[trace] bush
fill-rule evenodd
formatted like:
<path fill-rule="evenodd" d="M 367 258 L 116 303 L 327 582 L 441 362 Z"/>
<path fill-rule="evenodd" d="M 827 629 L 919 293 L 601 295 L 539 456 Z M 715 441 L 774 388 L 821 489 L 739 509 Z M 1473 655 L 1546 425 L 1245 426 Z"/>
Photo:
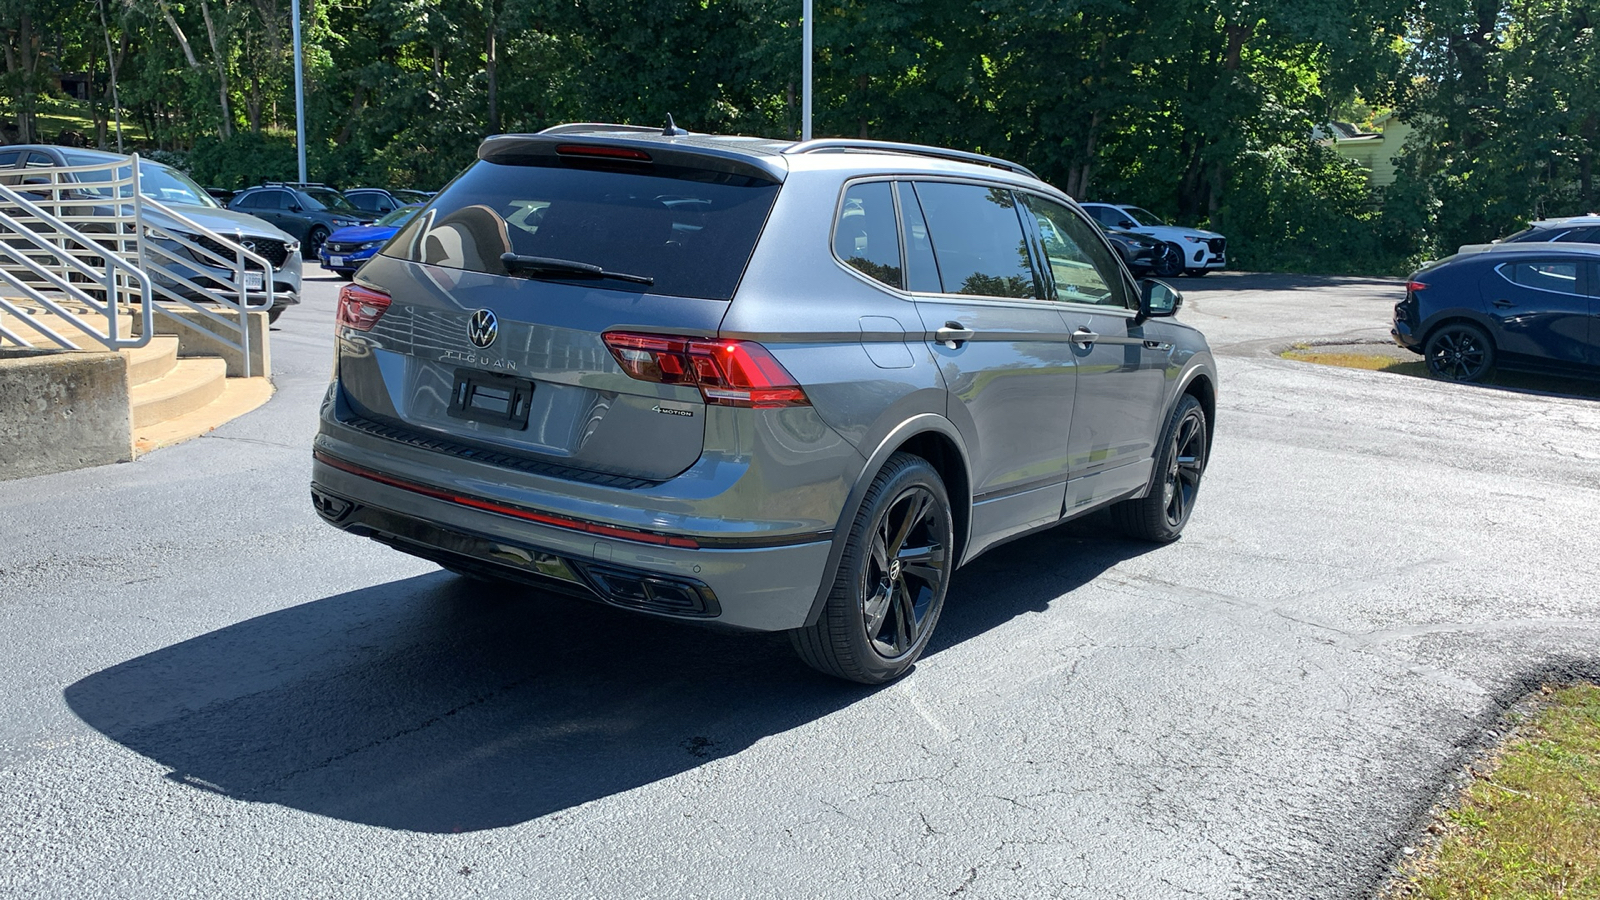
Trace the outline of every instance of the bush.
<path fill-rule="evenodd" d="M 1324 145 L 1305 143 L 1244 154 L 1232 170 L 1228 194 L 1212 226 L 1229 237 L 1230 267 L 1258 271 L 1288 271 L 1318 274 L 1404 274 L 1414 249 L 1386 243 L 1381 225 L 1385 215 L 1380 193 L 1369 186 L 1367 169 L 1345 159 Z"/>
<path fill-rule="evenodd" d="M 203 185 L 236 190 L 271 180 L 295 180 L 298 172 L 297 154 L 293 138 L 287 135 L 250 132 L 238 132 L 226 140 L 209 136 L 197 139 L 188 159 L 190 175 Z"/>

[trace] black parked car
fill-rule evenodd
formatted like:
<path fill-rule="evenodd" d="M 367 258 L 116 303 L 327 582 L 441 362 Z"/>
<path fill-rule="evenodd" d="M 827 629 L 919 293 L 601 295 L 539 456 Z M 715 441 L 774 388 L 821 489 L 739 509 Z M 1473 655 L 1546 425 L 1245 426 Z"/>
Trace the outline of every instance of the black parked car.
<path fill-rule="evenodd" d="M 342 192 L 346 199 L 357 208 L 382 216 L 411 202 L 399 199 L 393 192 L 380 188 L 353 188 Z"/>
<path fill-rule="evenodd" d="M 1173 277 L 1183 273 L 1184 263 L 1182 256 L 1169 244 L 1153 237 L 1116 228 L 1107 227 L 1097 222 L 1109 241 L 1122 257 L 1125 263 L 1136 277 L 1143 277 L 1151 273 L 1161 277 Z"/>
<path fill-rule="evenodd" d="M 300 240 L 305 258 L 315 258 L 321 244 L 331 232 L 340 228 L 371 222 L 377 218 L 377 214 L 356 208 L 338 191 L 324 185 L 281 182 L 268 182 L 263 185 L 242 190 L 229 201 L 228 208 L 244 212 L 266 220 Z"/>
<path fill-rule="evenodd" d="M 1591 243 L 1600 244 L 1600 215 L 1590 215 L 1535 221 L 1526 228 L 1502 239 L 1502 243 L 1555 242 L 1566 243 Z"/>
<path fill-rule="evenodd" d="M 1600 376 L 1600 246 L 1584 244 L 1511 243 L 1483 252 L 1460 254 L 1427 266 L 1410 277 L 1405 299 L 1395 306 L 1392 334 L 1400 345 L 1422 354 L 1432 375 L 1451 380 L 1473 382 L 1484 380 L 1497 366 L 1570 375 Z"/>

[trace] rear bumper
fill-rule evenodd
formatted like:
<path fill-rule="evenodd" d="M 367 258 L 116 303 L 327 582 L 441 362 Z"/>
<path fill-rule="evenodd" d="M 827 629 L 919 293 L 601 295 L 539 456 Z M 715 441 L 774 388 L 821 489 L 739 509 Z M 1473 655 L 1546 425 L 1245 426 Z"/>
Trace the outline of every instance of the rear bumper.
<path fill-rule="evenodd" d="M 325 453 L 313 463 L 312 496 L 317 512 L 331 525 L 442 564 L 581 594 L 638 612 L 756 631 L 778 631 L 802 627 L 818 592 L 832 541 L 826 540 L 744 548 L 662 546 L 533 521 L 432 495 L 426 486 L 378 480 L 329 463 Z"/>

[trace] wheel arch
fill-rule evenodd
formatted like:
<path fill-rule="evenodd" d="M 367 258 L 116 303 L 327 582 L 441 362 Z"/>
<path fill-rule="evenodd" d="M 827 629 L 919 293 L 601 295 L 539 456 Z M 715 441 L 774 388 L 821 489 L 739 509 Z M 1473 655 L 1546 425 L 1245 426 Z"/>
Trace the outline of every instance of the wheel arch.
<path fill-rule="evenodd" d="M 1421 331 L 1419 345 L 1425 350 L 1428 342 L 1440 328 L 1453 324 L 1466 324 L 1474 326 L 1483 332 L 1488 339 L 1492 348 L 1498 352 L 1499 346 L 1495 338 L 1494 329 L 1484 316 L 1464 310 L 1450 310 L 1436 314 L 1435 318 L 1425 323 Z"/>
<path fill-rule="evenodd" d="M 1212 376 L 1204 372 L 1196 372 L 1188 381 L 1179 392 L 1179 396 L 1186 395 L 1194 396 L 1200 403 L 1206 419 L 1206 445 L 1209 449 L 1213 444 L 1216 404 L 1216 387 Z"/>
<path fill-rule="evenodd" d="M 970 461 L 958 431 L 947 419 L 930 412 L 913 417 L 889 432 L 866 457 L 867 461 L 851 488 L 839 518 L 819 589 L 806 618 L 806 626 L 814 625 L 820 617 L 836 577 L 850 529 L 872 482 L 894 454 L 903 451 L 920 457 L 932 465 L 942 480 L 951 499 L 956 538 L 955 559 L 958 568 L 970 539 L 972 502 Z"/>

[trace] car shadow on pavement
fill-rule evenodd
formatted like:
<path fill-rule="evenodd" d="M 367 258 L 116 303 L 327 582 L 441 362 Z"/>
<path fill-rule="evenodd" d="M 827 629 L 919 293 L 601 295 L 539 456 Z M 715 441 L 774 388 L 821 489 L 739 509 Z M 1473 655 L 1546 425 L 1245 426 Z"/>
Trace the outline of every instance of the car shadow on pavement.
<path fill-rule="evenodd" d="M 816 675 L 797 661 L 783 635 L 732 634 L 646 618 L 590 603 L 511 588 L 509 592 L 439 572 L 327 597 L 243 621 L 94 673 L 65 689 L 65 701 L 82 720 L 109 738 L 169 769 L 172 781 L 242 800 L 263 802 L 372 826 L 428 833 L 466 832 L 518 824 L 684 772 L 840 710 L 870 695 L 874 689 Z M 1075 535 L 1071 525 L 1000 548 L 957 575 L 932 651 L 969 639 L 1017 615 L 1039 609 L 1149 545 Z"/>

